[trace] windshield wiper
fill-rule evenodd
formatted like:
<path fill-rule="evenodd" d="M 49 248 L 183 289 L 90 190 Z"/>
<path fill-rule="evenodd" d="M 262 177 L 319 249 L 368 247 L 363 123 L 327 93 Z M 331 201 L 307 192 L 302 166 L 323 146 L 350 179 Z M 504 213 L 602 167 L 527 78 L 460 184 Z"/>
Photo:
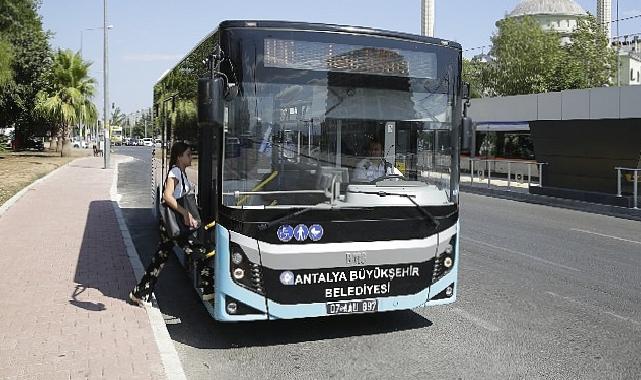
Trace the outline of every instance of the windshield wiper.
<path fill-rule="evenodd" d="M 404 198 L 406 198 L 411 201 L 418 210 L 425 216 L 424 220 L 428 220 L 437 228 L 440 224 L 439 219 L 443 219 L 440 217 L 438 218 L 418 204 L 414 199 L 411 199 L 416 195 L 399 193 L 394 193 L 383 191 L 350 191 L 353 193 L 357 193 L 374 195 L 378 195 L 379 197 L 394 196 L 398 196 Z"/>
<path fill-rule="evenodd" d="M 264 231 L 278 224 L 287 220 L 305 213 L 312 210 L 317 209 L 319 208 L 315 206 L 311 206 L 313 207 L 308 207 L 288 214 L 284 216 L 267 223 L 260 224 L 257 228 L 261 231 Z"/>

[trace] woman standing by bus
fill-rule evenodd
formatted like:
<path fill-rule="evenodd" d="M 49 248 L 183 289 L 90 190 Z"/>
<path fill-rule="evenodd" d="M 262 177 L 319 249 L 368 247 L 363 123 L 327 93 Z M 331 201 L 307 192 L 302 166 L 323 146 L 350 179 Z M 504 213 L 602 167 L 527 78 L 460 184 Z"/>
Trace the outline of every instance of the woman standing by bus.
<path fill-rule="evenodd" d="M 151 262 L 141 280 L 129 294 L 129 300 L 133 303 L 138 305 L 147 300 L 153 291 L 159 275 L 176 243 L 188 254 L 194 253 L 200 255 L 202 269 L 201 274 L 201 284 L 203 288 L 203 300 L 210 300 L 214 298 L 213 283 L 210 268 L 204 263 L 206 251 L 201 242 L 197 241 L 194 234 L 184 234 L 172 239 L 166 231 L 165 226 L 161 222 L 160 227 L 160 242 Z M 192 154 L 190 146 L 183 142 L 176 142 L 171 149 L 169 165 L 170 169 L 167 176 L 163 193 L 163 200 L 166 206 L 172 209 L 183 218 L 183 224 L 193 231 L 201 227 L 195 217 L 184 207 L 179 204 L 178 200 L 191 193 L 195 189 L 195 185 L 189 180 L 185 171 L 187 167 L 191 166 Z"/>

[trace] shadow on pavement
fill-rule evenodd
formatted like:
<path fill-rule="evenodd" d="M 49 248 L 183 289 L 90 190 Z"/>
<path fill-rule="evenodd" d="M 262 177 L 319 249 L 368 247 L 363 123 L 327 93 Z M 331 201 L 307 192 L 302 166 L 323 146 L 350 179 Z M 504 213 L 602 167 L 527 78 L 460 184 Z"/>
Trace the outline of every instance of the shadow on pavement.
<path fill-rule="evenodd" d="M 107 309 L 103 303 L 94 301 L 98 297 L 106 296 L 117 299 L 126 300 L 129 291 L 129 287 L 133 287 L 135 279 L 128 259 L 125 253 L 120 231 L 111 201 L 95 201 L 90 203 L 83 238 L 81 245 L 74 279 L 76 286 L 71 296 L 70 304 L 89 311 L 102 311 Z"/>
<path fill-rule="evenodd" d="M 70 163 L 72 164 L 68 164 L 69 167 L 86 169 L 90 169 L 94 170 L 98 168 L 94 165 L 95 166 L 87 165 L 83 165 L 75 163 Z"/>
<path fill-rule="evenodd" d="M 431 321 L 412 311 L 401 311 L 376 314 L 311 318 L 307 319 L 228 323 L 217 322 L 209 316 L 201 304 L 201 310 L 190 310 L 182 315 L 174 315 L 181 319 L 181 323 L 167 326 L 173 339 L 186 345 L 202 349 L 217 349 L 276 346 L 329 339 L 385 334 L 392 332 L 426 328 L 432 325 Z M 167 313 L 172 311 L 163 306 L 163 311 Z"/>

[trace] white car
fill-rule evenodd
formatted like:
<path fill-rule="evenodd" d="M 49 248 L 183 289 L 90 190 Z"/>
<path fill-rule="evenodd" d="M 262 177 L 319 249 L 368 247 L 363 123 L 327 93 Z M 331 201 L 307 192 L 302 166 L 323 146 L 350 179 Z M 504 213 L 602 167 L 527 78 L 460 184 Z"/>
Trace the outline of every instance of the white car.
<path fill-rule="evenodd" d="M 88 145 L 86 141 L 82 140 L 76 140 L 72 142 L 72 144 L 74 148 L 78 148 L 87 149 L 88 147 Z"/>
<path fill-rule="evenodd" d="M 142 141 L 143 141 L 143 145 L 147 147 L 152 147 L 154 146 L 154 142 L 152 138 L 143 138 Z"/>

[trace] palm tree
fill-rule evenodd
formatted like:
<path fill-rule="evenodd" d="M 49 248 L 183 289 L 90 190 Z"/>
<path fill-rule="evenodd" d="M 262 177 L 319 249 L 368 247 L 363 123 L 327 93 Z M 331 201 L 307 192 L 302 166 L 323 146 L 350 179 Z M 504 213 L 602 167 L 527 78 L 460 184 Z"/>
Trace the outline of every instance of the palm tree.
<path fill-rule="evenodd" d="M 112 114 L 110 125 L 114 126 L 123 126 L 127 120 L 127 116 L 121 112 L 120 108 L 116 107 Z"/>
<path fill-rule="evenodd" d="M 52 127 L 52 136 L 57 135 L 57 146 L 61 147 L 61 157 L 67 153 L 65 149 L 69 133 L 69 127 L 80 123 L 91 124 L 97 120 L 97 110 L 92 101 L 95 91 L 95 80 L 88 75 L 91 63 L 84 61 L 80 55 L 69 50 L 58 50 L 53 59 L 53 64 L 48 77 L 48 88 L 39 92 L 38 96 L 37 109 L 56 123 Z"/>

